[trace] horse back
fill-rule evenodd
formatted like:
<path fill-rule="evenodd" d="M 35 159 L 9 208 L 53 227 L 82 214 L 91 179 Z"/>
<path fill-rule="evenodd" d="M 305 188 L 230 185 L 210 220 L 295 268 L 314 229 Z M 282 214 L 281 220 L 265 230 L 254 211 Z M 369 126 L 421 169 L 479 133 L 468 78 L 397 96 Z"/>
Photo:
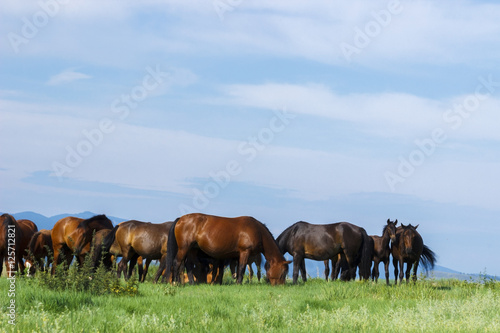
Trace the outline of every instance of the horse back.
<path fill-rule="evenodd" d="M 157 223 L 144 222 L 133 220 L 121 223 L 116 233 L 116 241 L 122 252 L 129 248 L 133 248 L 135 252 L 147 258 L 157 259 L 166 253 L 167 244 L 169 232 L 173 222 Z"/>
<path fill-rule="evenodd" d="M 263 233 L 260 223 L 252 217 L 246 216 L 231 218 L 214 216 L 202 214 L 188 214 L 179 219 L 174 230 L 178 245 L 182 244 L 187 247 L 191 247 L 195 244 L 208 254 L 212 256 L 220 258 L 228 257 L 234 257 L 240 250 L 249 249 L 253 252 L 262 251 L 262 239 Z"/>
<path fill-rule="evenodd" d="M 51 237 L 53 245 L 66 245 L 72 249 L 73 249 L 73 245 L 76 240 L 71 240 L 70 236 L 76 229 L 80 223 L 83 219 L 75 217 L 69 216 L 63 218 L 59 220 L 55 223 L 51 232 Z"/>

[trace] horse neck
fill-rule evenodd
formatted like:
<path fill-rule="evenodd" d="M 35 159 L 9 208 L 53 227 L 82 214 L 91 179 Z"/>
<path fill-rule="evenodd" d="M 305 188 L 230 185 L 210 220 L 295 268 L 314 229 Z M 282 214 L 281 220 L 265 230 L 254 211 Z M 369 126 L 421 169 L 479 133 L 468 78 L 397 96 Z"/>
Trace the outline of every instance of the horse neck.
<path fill-rule="evenodd" d="M 268 230 L 264 230 L 261 234 L 262 234 L 262 238 L 263 254 L 267 261 L 282 260 L 284 261 L 284 257 L 279 248 L 276 241 L 275 241 L 273 237 Z M 265 227 L 262 228 L 266 229 Z"/>
<path fill-rule="evenodd" d="M 386 229 L 383 234 L 381 238 L 382 238 L 382 249 L 389 249 L 390 236 L 388 231 Z"/>

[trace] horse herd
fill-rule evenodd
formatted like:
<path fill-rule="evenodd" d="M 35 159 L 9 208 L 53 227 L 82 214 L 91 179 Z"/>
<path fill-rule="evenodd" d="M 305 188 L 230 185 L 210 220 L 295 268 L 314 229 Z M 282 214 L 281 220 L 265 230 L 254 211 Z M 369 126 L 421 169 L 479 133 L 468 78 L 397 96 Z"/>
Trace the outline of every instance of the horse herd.
<path fill-rule="evenodd" d="M 38 230 L 37 226 L 30 220 L 17 220 L 9 214 L 0 215 L 0 275 L 5 261 L 8 274 L 14 271 L 25 272 L 25 261 L 30 264 L 30 273 L 34 274 L 36 269 L 45 270 L 52 266 L 52 273 L 64 260 L 68 268 L 74 256 L 81 266 L 86 256 L 92 254 L 91 262 L 94 267 L 102 265 L 110 269 L 117 257 L 122 257 L 117 267 L 118 276 L 123 272 L 126 279 L 130 277 L 136 264 L 139 266 L 139 279 L 143 283 L 151 260 L 159 260 L 159 268 L 154 278 L 155 284 L 162 276 L 162 282 L 180 282 L 184 275 L 190 283 L 216 282 L 221 284 L 225 266 L 229 265 L 238 283 L 242 283 L 246 267 L 255 261 L 260 279 L 261 254 L 265 259 L 266 280 L 272 285 L 285 284 L 289 263 L 284 256 L 288 252 L 293 258 L 293 284 L 297 283 L 299 273 L 306 282 L 305 258 L 325 262 L 325 279 L 329 279 L 329 261 L 333 262 L 331 280 L 340 277 L 344 280 L 355 279 L 358 268 L 360 279 L 377 281 L 379 274 L 379 263 L 384 262 L 386 281 L 389 285 L 389 259 L 392 254 L 396 285 L 399 278 L 402 283 L 405 272 L 407 283 L 413 267 L 412 279 L 416 281 L 416 274 L 420 262 L 427 269 L 435 265 L 435 254 L 424 244 L 416 226 L 400 224 L 389 220 L 383 227 L 382 236 L 369 236 L 363 228 L 347 222 L 319 225 L 300 221 L 287 228 L 275 239 L 264 224 L 249 216 L 229 218 L 196 213 L 182 216 L 173 222 L 151 223 L 133 220 L 120 223 L 113 227 L 112 222 L 104 215 L 97 215 L 88 219 L 65 217 L 55 223 L 52 230 Z"/>

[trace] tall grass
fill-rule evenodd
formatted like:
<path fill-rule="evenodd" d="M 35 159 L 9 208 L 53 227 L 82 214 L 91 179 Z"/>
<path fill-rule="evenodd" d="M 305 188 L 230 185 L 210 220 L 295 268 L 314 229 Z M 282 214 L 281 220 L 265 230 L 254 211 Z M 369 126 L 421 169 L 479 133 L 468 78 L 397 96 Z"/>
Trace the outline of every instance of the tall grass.
<path fill-rule="evenodd" d="M 391 332 L 408 331 L 413 332 L 436 331 L 442 332 L 471 331 L 500 331 L 500 283 L 475 283 L 452 280 L 425 280 L 413 284 L 393 286 L 361 282 L 327 282 L 315 278 L 305 283 L 275 287 L 255 281 L 238 286 L 228 279 L 223 286 L 214 285 L 174 286 L 147 282 L 139 286 L 139 292 L 135 294 L 120 293 L 118 297 L 112 293 L 102 294 L 70 288 L 66 290 L 47 288 L 30 278 L 18 278 L 16 285 L 17 322 L 15 327 L 8 326 L 5 314 L 0 317 L 0 331 L 17 332 L 83 332 L 162 332 L 180 329 L 187 332 L 243 331 L 253 332 L 272 331 L 302 332 L 307 331 L 374 331 Z M 7 293 L 1 293 L 0 298 L 2 315 L 8 301 Z M 0 279 L 0 290 L 5 290 L 7 285 L 6 279 Z"/>

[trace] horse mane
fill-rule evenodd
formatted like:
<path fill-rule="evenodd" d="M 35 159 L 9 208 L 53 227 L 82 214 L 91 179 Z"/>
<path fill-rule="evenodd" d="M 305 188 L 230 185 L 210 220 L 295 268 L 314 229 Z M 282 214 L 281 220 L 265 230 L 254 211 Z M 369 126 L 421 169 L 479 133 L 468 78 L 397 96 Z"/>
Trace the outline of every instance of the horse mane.
<path fill-rule="evenodd" d="M 286 242 L 290 237 L 293 230 L 291 229 L 295 229 L 296 224 L 300 222 L 298 222 L 293 224 L 287 228 L 280 234 L 276 240 L 278 246 L 281 252 L 284 254 L 287 252 L 285 248 L 286 244 L 285 245 Z"/>
<path fill-rule="evenodd" d="M 89 224 L 93 222 L 102 220 L 106 220 L 111 222 L 104 213 L 99 215 L 96 215 L 88 219 L 84 220 L 80 222 L 77 228 L 83 228 L 88 227 Z"/>
<path fill-rule="evenodd" d="M 33 256 L 33 250 L 36 244 L 38 237 L 41 233 L 41 231 L 38 231 L 34 233 L 30 240 L 28 247 L 28 249 L 31 253 Z"/>
<path fill-rule="evenodd" d="M 277 246 L 279 247 L 277 242 L 272 233 L 266 225 L 266 224 L 257 220 L 264 228 L 269 234 Z"/>

